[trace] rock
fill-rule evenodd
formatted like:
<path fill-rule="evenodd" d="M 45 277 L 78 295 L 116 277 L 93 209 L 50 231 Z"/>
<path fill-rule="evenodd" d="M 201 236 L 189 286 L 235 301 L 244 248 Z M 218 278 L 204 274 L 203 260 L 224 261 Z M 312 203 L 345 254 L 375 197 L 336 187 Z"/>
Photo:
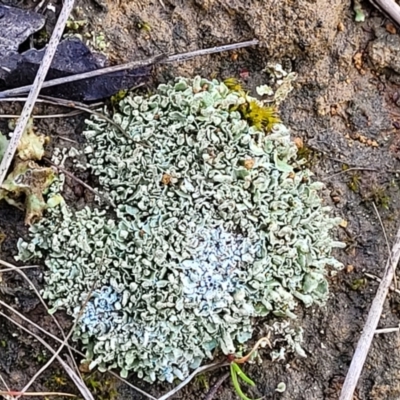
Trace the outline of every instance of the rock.
<path fill-rule="evenodd" d="M 29 36 L 41 29 L 45 23 L 45 18 L 41 15 L 37 13 L 16 8 L 0 5 L 0 58 L 18 52 L 19 46 L 29 38 Z"/>
<path fill-rule="evenodd" d="M 369 57 L 375 69 L 379 71 L 388 68 L 399 74 L 400 74 L 400 37 L 397 35 L 387 35 L 387 34 L 379 37 L 370 43 L 368 47 Z"/>
<path fill-rule="evenodd" d="M 80 101 L 92 101 L 109 97 L 124 89 L 128 89 L 147 79 L 150 75 L 151 67 L 123 71 L 74 82 L 42 90 L 42 94 Z M 105 66 L 106 58 L 102 55 L 93 53 L 83 42 L 76 38 L 70 38 L 60 42 L 46 79 L 49 80 L 95 70 Z M 45 50 L 30 49 L 24 53 L 10 55 L 0 60 L 0 90 L 15 88 L 31 84 L 34 80 L 44 54 Z"/>

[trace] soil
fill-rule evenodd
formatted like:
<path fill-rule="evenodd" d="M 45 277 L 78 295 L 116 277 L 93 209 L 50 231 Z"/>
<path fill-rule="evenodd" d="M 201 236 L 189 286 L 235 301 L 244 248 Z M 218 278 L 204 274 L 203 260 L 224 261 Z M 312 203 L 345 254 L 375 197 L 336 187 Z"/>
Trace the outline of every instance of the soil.
<path fill-rule="evenodd" d="M 257 38 L 261 43 L 257 47 L 198 58 L 189 61 L 159 66 L 154 71 L 152 86 L 176 76 L 237 77 L 251 91 L 266 80 L 264 69 L 269 62 L 277 62 L 298 73 L 295 89 L 281 107 L 281 119 L 291 128 L 293 137 L 302 139 L 304 146 L 300 152 L 318 179 L 327 183 L 322 198 L 344 222 L 335 235 L 347 244 L 346 250 L 336 252 L 336 256 L 346 266 L 344 270 L 330 276 L 331 299 L 324 308 L 297 309 L 297 324 L 304 328 L 304 346 L 307 359 L 290 354 L 284 362 L 271 363 L 267 350 L 262 350 L 263 363 L 245 366 L 246 373 L 257 382 L 257 388 L 245 392 L 253 398 L 292 400 L 337 399 L 378 284 L 365 273 L 382 276 L 388 252 L 388 247 L 374 204 L 377 208 L 391 246 L 400 218 L 399 190 L 400 156 L 400 69 L 398 59 L 400 44 L 397 28 L 366 1 L 362 3 L 366 16 L 365 23 L 356 23 L 349 0 L 140 0 L 135 2 L 119 0 L 77 0 L 74 19 L 87 20 L 84 32 L 105 33 L 108 59 L 117 63 L 162 53 L 171 54 Z M 365 400 L 400 399 L 400 337 L 397 332 L 375 335 L 354 399 Z M 0 319 L 0 373 L 10 388 L 20 389 L 50 357 L 39 343 L 4 319 Z M 0 283 L 0 298 L 55 335 L 60 335 L 51 318 L 22 279 L 14 273 L 2 273 Z M 0 232 L 6 236 L 1 248 L 1 258 L 12 263 L 18 237 L 25 237 L 24 212 L 0 203 Z M 51 137 L 53 146 L 69 146 L 68 138 L 80 142 L 84 116 L 61 119 L 42 119 L 34 121 L 37 130 Z M 144 397 L 116 379 L 85 374 L 96 399 L 144 399 Z M 32 386 L 32 391 L 77 392 L 56 362 Z M 225 371 L 220 370 L 196 379 L 175 396 L 178 400 L 204 399 L 208 389 Z M 400 299 L 398 293 L 390 292 L 378 328 L 397 327 L 400 321 Z M 90 192 L 68 179 L 66 200 L 82 204 L 90 200 Z M 228 379 L 216 394 L 216 400 L 238 399 Z M 171 388 L 166 386 L 147 386 L 131 376 L 130 381 L 157 397 Z M 42 268 L 27 270 L 28 275 L 40 290 L 42 283 Z M 8 0 L 0 3 L 31 9 L 37 3 Z M 15 105 L 0 106 L 0 112 L 18 113 L 21 108 Z M 266 320 L 259 322 L 254 340 L 265 333 Z M 87 172 L 72 171 L 89 185 L 92 179 Z M 65 329 L 71 326 L 71 321 L 62 314 L 56 316 Z M 55 19 L 54 14 L 47 9 L 48 22 L 46 28 L 50 31 Z M 35 112 L 51 114 L 56 109 L 40 106 Z M 288 386 L 283 394 L 274 391 L 280 381 Z M 0 121 L 0 130 L 7 131 L 5 119 Z M 59 11 L 60 2 L 51 1 Z"/>

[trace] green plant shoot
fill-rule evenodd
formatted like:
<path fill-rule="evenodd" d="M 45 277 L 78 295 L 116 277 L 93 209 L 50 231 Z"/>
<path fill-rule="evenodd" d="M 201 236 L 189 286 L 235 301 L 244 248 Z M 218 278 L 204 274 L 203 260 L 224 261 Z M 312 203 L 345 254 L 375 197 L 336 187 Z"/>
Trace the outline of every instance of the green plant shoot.
<path fill-rule="evenodd" d="M 238 377 L 244 381 L 246 383 L 251 386 L 255 386 L 255 382 L 248 377 L 240 368 L 238 364 L 234 362 L 233 361 L 230 365 L 230 370 L 232 382 L 235 390 L 239 397 L 243 400 L 253 400 L 246 396 L 243 392 L 240 386 L 239 382 Z M 262 400 L 260 399 L 255 399 L 258 400 Z"/>

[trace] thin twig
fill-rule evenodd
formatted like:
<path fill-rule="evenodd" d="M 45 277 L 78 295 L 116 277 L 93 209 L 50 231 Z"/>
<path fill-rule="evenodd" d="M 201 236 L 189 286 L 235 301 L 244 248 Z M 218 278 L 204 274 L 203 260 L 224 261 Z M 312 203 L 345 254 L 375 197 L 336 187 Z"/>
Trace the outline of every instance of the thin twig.
<path fill-rule="evenodd" d="M 6 389 L 9 391 L 10 389 L 2 375 L 0 373 L 0 379 Z"/>
<path fill-rule="evenodd" d="M 354 171 L 364 171 L 379 172 L 379 170 L 375 168 L 367 167 L 353 167 L 346 169 L 332 174 L 325 178 L 328 179 L 346 173 Z M 347 163 L 343 161 L 339 161 L 343 164 L 347 164 Z"/>
<path fill-rule="evenodd" d="M 93 397 L 89 391 L 86 386 L 76 374 L 63 359 L 59 356 L 57 356 L 57 359 L 61 365 L 65 370 L 75 384 L 82 395 L 85 399 L 89 399 L 94 400 Z M 24 331 L 31 335 L 37 340 L 45 346 L 50 352 L 54 354 L 55 350 L 39 336 L 34 333 L 20 324 L 12 318 L 0 311 L 0 316 L 4 317 Z M 11 308 L 14 312 L 17 310 Z M 32 324 L 36 325 L 31 321 Z"/>
<path fill-rule="evenodd" d="M 265 346 L 265 344 L 268 344 L 270 348 L 272 348 L 271 344 L 269 340 L 269 337 L 264 337 L 260 339 L 259 339 L 248 354 L 243 357 L 242 357 L 239 359 L 234 359 L 233 362 L 235 362 L 237 364 L 242 364 L 248 361 L 252 354 L 261 346 Z"/>
<path fill-rule="evenodd" d="M 85 300 L 80 308 L 79 312 L 68 334 L 63 341 L 61 345 L 48 362 L 34 375 L 28 383 L 22 390 L 22 395 L 35 381 L 54 361 L 60 354 L 64 347 L 68 346 L 68 342 L 70 338 L 74 332 L 77 325 L 80 319 L 83 314 L 88 302 L 89 302 L 90 298 L 97 283 L 97 280 L 95 280 L 92 285 L 85 299 Z M 103 262 L 104 257 L 107 247 L 108 246 L 104 246 L 104 250 L 100 264 Z M 16 400 L 19 399 L 20 396 L 16 396 Z M 91 395 L 90 398 L 94 398 Z M 83 379 L 82 382 L 84 384 Z"/>
<path fill-rule="evenodd" d="M 86 104 L 79 102 L 75 101 L 71 101 L 49 96 L 39 96 L 44 100 L 51 104 L 52 101 L 54 104 L 77 109 L 96 116 L 101 119 L 104 119 L 112 125 L 124 135 L 129 141 L 133 141 L 132 137 L 118 124 L 112 119 L 106 115 L 90 108 Z M 145 84 L 142 83 L 135 86 L 130 89 L 132 91 L 141 87 Z"/>
<path fill-rule="evenodd" d="M 253 40 L 248 41 L 219 46 L 211 48 L 205 49 L 201 49 L 180 54 L 170 56 L 165 59 L 160 61 L 161 64 L 165 63 L 178 62 L 185 61 L 195 57 L 213 54 L 222 52 L 229 51 L 252 46 L 256 45 L 260 42 L 256 39 L 251 39 Z"/>
<path fill-rule="evenodd" d="M 216 394 L 218 390 L 225 380 L 230 376 L 230 372 L 227 372 L 219 378 L 209 391 L 204 399 L 205 400 L 212 400 Z"/>
<path fill-rule="evenodd" d="M 389 258 L 391 255 L 391 251 L 387 235 L 386 230 L 384 226 L 380 215 L 376 206 L 375 202 L 372 202 L 374 209 L 380 223 L 385 239 Z M 397 284 L 397 280 L 395 272 L 394 274 L 393 272 L 394 286 L 397 290 L 398 285 Z"/>
<path fill-rule="evenodd" d="M 42 89 L 57 86 L 63 84 L 69 83 L 104 75 L 111 73 L 132 69 L 140 67 L 147 66 L 151 65 L 166 57 L 163 55 L 158 55 L 147 59 L 130 62 L 125 64 L 102 68 L 87 72 L 46 81 L 42 84 Z M 17 95 L 25 94 L 31 89 L 32 85 L 28 85 L 14 89 L 10 89 L 0 92 L 0 98 L 4 98 Z"/>
<path fill-rule="evenodd" d="M 229 363 L 215 363 L 209 365 L 203 366 L 198 368 L 176 387 L 172 390 L 159 398 L 156 400 L 166 400 L 173 396 L 174 395 L 184 387 L 196 376 L 201 373 L 202 373 L 215 369 L 223 367 L 228 366 L 231 364 Z"/>
<path fill-rule="evenodd" d="M 14 266 L 11 268 L 0 269 L 0 273 L 8 272 L 13 271 L 14 271 L 15 268 L 22 269 L 28 269 L 41 268 L 41 266 L 39 265 L 35 265 L 31 266 L 27 266 L 15 267 Z"/>
<path fill-rule="evenodd" d="M 53 114 L 43 115 L 42 114 L 38 115 L 31 115 L 31 118 L 36 119 L 42 119 L 59 118 L 63 118 L 70 117 L 82 114 L 83 112 L 84 111 L 80 111 L 76 110 L 78 111 L 72 111 L 68 113 Z M 20 114 L 0 114 L 0 118 L 9 119 L 19 118 Z"/>
<path fill-rule="evenodd" d="M 10 263 L 0 260 L 0 265 L 7 267 L 13 271 L 18 273 L 29 285 L 33 290 L 41 303 L 46 310 L 48 312 L 58 328 L 64 340 L 66 339 L 64 331 L 58 321 L 53 314 L 50 314 L 47 305 L 37 289 L 29 277 L 22 271 L 20 267 L 17 267 Z M 73 357 L 70 348 L 69 352 L 74 366 L 77 373 L 82 380 L 79 369 Z M 2 269 L 0 272 L 4 272 Z"/>
<path fill-rule="evenodd" d="M 49 337 L 61 344 L 64 342 L 62 340 L 49 332 L 26 317 L 10 306 L 6 303 L 0 300 L 0 304 L 7 309 L 12 312 L 20 318 L 34 327 Z M 147 393 L 141 389 L 128 382 L 112 371 L 107 371 L 116 378 L 120 380 L 138 392 L 142 394 L 152 400 L 157 400 L 156 398 Z M 69 349 L 82 357 L 86 356 L 81 352 L 68 344 L 66 345 Z M 29 332 L 35 337 L 35 334 L 25 328 Z"/>
<path fill-rule="evenodd" d="M 375 334 L 390 333 L 394 332 L 398 332 L 400 329 L 399 325 L 398 327 L 388 328 L 384 328 L 375 330 Z"/>
<path fill-rule="evenodd" d="M 365 362 L 375 332 L 381 315 L 383 306 L 391 284 L 395 270 L 400 258 L 400 228 L 396 235 L 395 241 L 393 245 L 391 253 L 387 261 L 383 277 L 371 306 L 363 331 L 359 340 L 342 389 L 339 400 L 351 400 Z"/>
<path fill-rule="evenodd" d="M 371 3 L 380 10 L 382 11 L 388 16 L 398 25 L 400 25 L 400 6 L 393 0 L 370 0 Z"/>
<path fill-rule="evenodd" d="M 109 374 L 118 379 L 122 382 L 136 391 L 140 393 L 148 398 L 152 400 L 159 400 L 141 389 L 132 384 L 114 372 L 112 371 L 107 371 Z"/>
<path fill-rule="evenodd" d="M 67 393 L 59 392 L 26 392 L 22 393 L 18 391 L 0 391 L 0 395 L 7 396 L 22 396 L 20 395 L 32 397 L 55 396 L 71 397 L 73 398 L 77 397 L 76 395 Z"/>
<path fill-rule="evenodd" d="M 260 42 L 256 39 L 254 39 L 249 41 L 220 46 L 178 54 L 167 57 L 164 55 L 159 55 L 143 60 L 135 61 L 120 65 L 98 69 L 93 71 L 47 81 L 43 83 L 42 88 L 46 88 L 90 78 L 120 71 L 151 65 L 158 63 L 166 63 L 184 61 L 199 56 L 207 55 L 256 45 Z M 19 88 L 11 89 L 0 92 L 0 98 L 23 94 L 25 94 L 30 89 L 32 85 L 28 85 Z"/>
<path fill-rule="evenodd" d="M 365 273 L 365 277 L 366 276 L 370 278 L 379 282 L 380 282 L 383 280 L 378 277 L 374 275 L 367 273 Z M 400 290 L 395 288 L 392 284 L 389 288 L 390 290 L 395 292 L 399 294 L 400 294 Z"/>
<path fill-rule="evenodd" d="M 90 108 L 86 105 L 82 103 L 46 96 L 41 96 L 41 98 L 38 98 L 36 102 L 72 108 L 80 110 L 96 116 L 107 121 L 122 133 L 127 139 L 131 141 L 133 140 L 122 127 L 107 116 L 101 113 Z M 25 97 L 14 97 L 12 98 L 0 98 L 0 102 L 19 101 L 24 102 L 28 99 Z M 136 87 L 132 88 L 132 90 L 137 89 L 143 85 L 137 85 Z"/>
<path fill-rule="evenodd" d="M 42 0 L 35 6 L 34 10 L 37 14 L 38 13 L 46 2 L 48 1 L 46 0 Z"/>
<path fill-rule="evenodd" d="M 47 363 L 36 373 L 20 392 L 22 394 L 18 395 L 17 395 L 16 399 L 19 399 L 36 380 L 54 361 L 56 359 L 58 359 L 58 357 L 72 335 L 74 331 L 77 321 L 77 319 L 74 324 L 69 333 L 57 351 L 55 351 L 53 355 Z M 92 395 L 90 396 L 85 396 L 85 399 L 94 399 Z M 83 381 L 82 379 L 82 383 L 84 384 Z"/>
<path fill-rule="evenodd" d="M 56 24 L 44 55 L 32 86 L 30 87 L 30 91 L 28 97 L 7 148 L 0 165 L 0 186 L 1 188 L 21 138 L 25 130 L 34 107 L 35 103 L 53 59 L 65 27 L 66 22 L 72 10 L 74 4 L 74 0 L 64 0 L 63 6 Z"/>
<path fill-rule="evenodd" d="M 58 135 L 54 135 L 57 137 L 62 140 L 73 143 L 78 144 L 79 144 L 79 142 L 75 140 L 62 136 Z"/>
<path fill-rule="evenodd" d="M 57 169 L 61 172 L 77 182 L 96 195 L 101 198 L 109 204 L 114 207 L 116 207 L 112 200 L 106 197 L 95 189 L 80 179 L 78 178 L 70 172 L 62 167 L 58 166 L 53 163 L 48 159 L 44 157 L 42 159 L 52 166 Z"/>
<path fill-rule="evenodd" d="M 191 381 L 198 374 L 231 365 L 229 363 L 215 363 L 203 366 L 198 368 L 179 385 L 175 388 L 158 399 L 128 382 L 112 371 L 107 371 L 113 376 L 119 379 L 135 390 L 152 400 L 164 400 L 168 399 L 179 391 Z M 46 335 L 59 343 L 63 344 L 63 341 L 57 337 L 35 323 L 1 300 L 0 301 L 0 305 L 6 308 L 23 320 L 27 322 Z M 19 324 L 14 320 L 2 312 L 0 310 L 0 315 L 8 319 L 32 335 L 48 348 L 52 349 L 46 342 L 37 335 Z M 79 355 L 84 357 L 83 353 L 68 344 L 66 346 Z M 63 360 L 63 365 L 67 365 Z"/>
<path fill-rule="evenodd" d="M 27 390 L 45 370 L 53 363 L 55 359 L 57 359 L 63 348 L 67 346 L 68 342 L 74 331 L 79 320 L 82 315 L 91 295 L 96 284 L 96 282 L 94 282 L 92 287 L 87 296 L 80 310 L 78 315 L 73 324 L 68 334 L 63 341 L 61 345 L 48 362 L 37 372 L 25 386 L 21 391 L 21 395 L 16 396 L 16 400 L 27 391 Z M 90 395 L 89 399 L 93 399 L 92 395 Z M 83 379 L 82 382 L 84 385 Z"/>

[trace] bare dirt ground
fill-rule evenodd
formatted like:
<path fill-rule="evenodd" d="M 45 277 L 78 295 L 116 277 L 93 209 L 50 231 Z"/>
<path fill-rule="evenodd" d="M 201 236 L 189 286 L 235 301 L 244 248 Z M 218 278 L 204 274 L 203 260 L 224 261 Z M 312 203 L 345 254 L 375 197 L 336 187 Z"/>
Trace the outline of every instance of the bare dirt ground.
<path fill-rule="evenodd" d="M 263 351 L 264 364 L 245 368 L 257 383 L 257 389 L 249 393 L 254 397 L 262 396 L 266 399 L 303 400 L 337 399 L 378 283 L 367 277 L 365 272 L 381 277 L 388 251 L 383 232 L 373 205 L 377 206 L 390 243 L 399 224 L 399 215 L 400 131 L 400 64 L 397 60 L 400 50 L 400 40 L 395 27 L 365 1 L 363 5 L 367 16 L 365 23 L 356 24 L 349 0 L 162 0 L 78 0 L 74 18 L 88 20 L 85 31 L 105 34 L 108 57 L 115 63 L 146 57 L 162 52 L 170 54 L 258 38 L 262 44 L 254 48 L 198 58 L 187 62 L 160 66 L 154 70 L 153 85 L 175 76 L 234 77 L 241 79 L 249 90 L 266 80 L 263 70 L 268 62 L 275 61 L 298 73 L 295 89 L 281 107 L 281 116 L 285 124 L 291 127 L 293 136 L 303 139 L 304 146 L 301 152 L 319 180 L 326 182 L 323 198 L 348 224 L 336 230 L 337 237 L 349 246 L 335 255 L 347 267 L 330 279 L 331 297 L 325 308 L 297 309 L 298 322 L 305 330 L 304 341 L 305 359 L 290 355 L 285 362 L 271 363 L 267 351 Z M 400 337 L 396 332 L 375 336 L 358 388 L 355 400 L 400 399 Z M 39 344 L 0 318 L 0 372 L 10 387 L 20 389 L 49 357 Z M 49 316 L 21 279 L 10 273 L 3 273 L 0 283 L 0 297 L 54 334 L 58 334 Z M 1 247 L 1 258 L 13 262 L 18 237 L 26 235 L 23 212 L 0 203 L 0 231 L 7 236 Z M 36 120 L 38 130 L 52 137 L 52 144 L 66 146 L 61 136 L 80 141 L 84 117 Z M 86 380 L 98 399 L 145 399 L 125 385 L 113 379 L 90 375 Z M 36 391 L 49 390 L 75 391 L 58 364 L 54 364 L 31 389 Z M 195 380 L 175 397 L 184 400 L 203 399 L 207 391 L 207 383 L 211 385 L 225 371 L 218 371 Z M 400 296 L 392 292 L 387 299 L 380 323 L 380 328 L 397 326 L 400 321 Z M 69 181 L 66 196 L 67 201 L 86 202 L 89 196 L 83 188 Z M 225 400 L 238 398 L 227 380 L 215 398 Z M 166 391 L 167 387 L 145 387 L 132 376 L 129 380 L 156 396 Z M 28 273 L 39 289 L 42 283 L 42 273 L 37 269 Z M 0 3 L 28 8 L 34 6 L 32 2 L 7 0 Z M 19 112 L 19 105 L 2 106 L 0 112 Z M 286 382 L 287 388 L 283 394 L 274 392 L 278 382 Z M 58 315 L 60 322 L 66 329 L 71 323 L 67 317 Z M 47 10 L 49 30 L 56 18 Z M 90 183 L 91 177 L 81 171 L 77 176 Z M 259 322 L 259 333 L 263 332 L 265 320 Z M 50 113 L 55 110 L 44 108 L 37 111 Z M 0 129 L 5 130 L 6 122 L 1 120 Z M 151 30 L 142 29 L 145 22 Z"/>

